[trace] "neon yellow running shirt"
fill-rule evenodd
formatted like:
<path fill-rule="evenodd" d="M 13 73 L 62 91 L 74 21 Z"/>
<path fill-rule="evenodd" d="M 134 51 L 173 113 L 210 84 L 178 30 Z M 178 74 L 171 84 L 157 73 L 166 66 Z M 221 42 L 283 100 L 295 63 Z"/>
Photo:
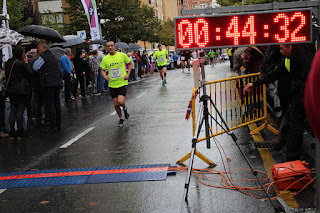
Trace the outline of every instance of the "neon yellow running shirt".
<path fill-rule="evenodd" d="M 167 50 L 158 51 L 160 50 L 156 51 L 154 54 L 154 57 L 158 58 L 157 59 L 157 66 L 163 66 L 167 65 L 167 58 L 166 58 L 168 53 Z"/>
<path fill-rule="evenodd" d="M 118 88 L 123 86 L 128 85 L 128 80 L 124 80 L 124 76 L 126 75 L 125 63 L 130 63 L 130 59 L 126 54 L 119 52 L 118 51 L 115 55 L 111 55 L 109 54 L 105 56 L 101 62 L 101 63 L 100 67 L 104 70 L 108 70 L 108 75 L 110 78 L 109 83 L 109 87 L 114 88 Z"/>

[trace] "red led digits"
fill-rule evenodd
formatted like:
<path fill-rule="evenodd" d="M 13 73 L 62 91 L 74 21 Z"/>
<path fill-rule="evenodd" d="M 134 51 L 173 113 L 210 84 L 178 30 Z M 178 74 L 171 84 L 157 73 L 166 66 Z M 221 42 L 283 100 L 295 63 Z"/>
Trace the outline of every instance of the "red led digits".
<path fill-rule="evenodd" d="M 178 50 L 188 49 L 228 47 L 234 46 L 263 45 L 273 45 L 287 43 L 301 43 L 311 41 L 311 9 L 298 9 L 296 10 L 290 10 L 272 11 L 257 13 L 232 14 L 194 17 L 181 17 L 175 18 L 176 48 Z"/>
<path fill-rule="evenodd" d="M 235 17 L 233 17 L 229 26 L 227 29 L 226 33 L 226 37 L 230 38 L 234 38 L 234 44 L 232 45 L 239 45 L 239 37 L 241 36 L 238 30 L 239 28 L 239 19 L 236 15 Z M 233 32 L 230 31 L 233 30 Z"/>
<path fill-rule="evenodd" d="M 295 29 L 291 35 L 291 41 L 294 42 L 298 42 L 307 41 L 306 36 L 304 36 L 296 37 L 296 35 L 301 29 L 302 28 L 306 25 L 306 17 L 300 12 L 296 12 L 291 18 L 291 22 L 293 22 L 296 18 L 300 18 L 300 22 L 299 26 Z"/>
<path fill-rule="evenodd" d="M 250 37 L 250 44 L 255 44 L 255 37 L 257 36 L 257 32 L 255 30 L 255 26 L 254 17 L 253 15 L 249 17 L 246 23 L 243 31 L 242 32 L 242 37 Z M 248 30 L 249 28 L 249 32 Z"/>
<path fill-rule="evenodd" d="M 195 43 L 200 47 L 204 47 L 208 44 L 209 40 L 208 25 L 209 27 L 208 22 L 201 18 L 202 19 L 198 19 L 196 23 L 195 22 L 194 27 Z M 201 37 L 203 38 L 203 42 L 200 42 Z M 201 25 L 203 25 L 201 29 L 200 28 Z"/>
<path fill-rule="evenodd" d="M 289 22 L 289 18 L 283 13 L 279 13 L 281 14 L 278 14 L 274 20 L 275 23 L 279 23 L 279 20 L 282 19 L 283 19 L 283 24 L 285 25 L 281 25 L 280 30 L 284 31 L 284 37 L 281 38 L 279 34 L 275 34 L 275 38 L 278 42 L 282 43 L 287 41 L 287 40 L 290 36 L 289 29 L 288 31 Z"/>
<path fill-rule="evenodd" d="M 193 42 L 193 30 L 192 23 L 189 21 L 185 19 L 186 20 L 181 20 L 181 21 L 178 26 L 178 32 L 179 44 L 184 48 L 189 48 Z M 186 27 L 183 25 L 187 25 Z"/>

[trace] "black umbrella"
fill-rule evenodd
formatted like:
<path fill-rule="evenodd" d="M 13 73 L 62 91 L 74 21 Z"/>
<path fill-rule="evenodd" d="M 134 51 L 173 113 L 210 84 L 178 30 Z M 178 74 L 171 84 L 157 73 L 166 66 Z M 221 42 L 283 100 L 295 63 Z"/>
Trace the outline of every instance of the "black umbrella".
<path fill-rule="evenodd" d="M 143 48 L 139 45 L 135 43 L 133 44 L 129 44 L 130 49 L 136 50 L 145 49 Z"/>
<path fill-rule="evenodd" d="M 56 56 L 57 60 L 60 60 L 61 56 L 65 54 L 66 54 L 66 50 L 60 47 L 53 47 L 48 49 Z"/>
<path fill-rule="evenodd" d="M 23 35 L 27 36 L 31 36 L 37 38 L 44 39 L 49 41 L 58 42 L 65 42 L 65 40 L 58 31 L 54 30 L 54 29 L 39 25 L 28 25 L 19 30 L 18 32 Z"/>
<path fill-rule="evenodd" d="M 97 44 L 104 45 L 108 42 L 106 40 L 102 39 L 96 39 L 98 40 L 94 40 L 89 43 L 90 44 Z"/>
<path fill-rule="evenodd" d="M 119 49 L 120 48 L 124 48 L 129 49 L 130 47 L 127 43 L 121 42 L 117 42 L 116 44 L 115 42 L 115 47 Z"/>
<path fill-rule="evenodd" d="M 62 37 L 67 41 L 65 42 L 59 43 L 64 47 L 69 47 L 77 45 L 85 42 L 86 41 L 82 38 L 76 35 L 67 35 Z"/>

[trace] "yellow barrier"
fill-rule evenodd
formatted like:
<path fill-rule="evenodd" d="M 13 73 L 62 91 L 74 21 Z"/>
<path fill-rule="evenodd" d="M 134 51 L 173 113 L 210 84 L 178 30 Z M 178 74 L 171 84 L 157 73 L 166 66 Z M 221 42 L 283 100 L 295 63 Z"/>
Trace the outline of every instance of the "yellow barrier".
<path fill-rule="evenodd" d="M 262 76 L 259 72 L 254 74 L 244 75 L 230 78 L 207 82 L 205 85 L 210 87 L 210 97 L 231 130 L 234 130 L 250 124 L 263 121 L 262 125 L 256 129 L 250 132 L 250 134 L 255 134 L 265 128 L 267 128 L 276 134 L 280 133 L 268 123 L 267 116 L 267 110 L 266 89 L 265 85 L 257 87 L 249 92 L 244 92 L 243 89 L 247 83 L 255 81 Z M 211 132 L 213 133 L 210 138 L 227 132 L 217 123 L 219 123 L 223 126 L 218 114 L 210 103 L 210 114 L 216 121 L 215 129 L 211 124 Z M 196 88 L 194 88 L 193 93 L 192 108 L 193 130 L 193 135 L 195 135 L 196 124 L 195 123 L 195 95 Z M 199 157 L 211 166 L 216 165 L 200 153 L 199 152 Z M 176 163 L 181 164 L 190 157 L 190 152 L 180 160 Z M 197 143 L 206 139 L 206 137 L 197 139 Z"/>

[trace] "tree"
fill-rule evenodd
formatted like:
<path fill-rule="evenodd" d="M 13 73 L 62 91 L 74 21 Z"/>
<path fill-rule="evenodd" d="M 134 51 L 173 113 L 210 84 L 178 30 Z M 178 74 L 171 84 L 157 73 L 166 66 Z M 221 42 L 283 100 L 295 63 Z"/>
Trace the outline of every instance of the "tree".
<path fill-rule="evenodd" d="M 32 17 L 25 16 L 24 13 L 25 8 L 29 5 L 27 0 L 7 0 L 7 7 L 8 13 L 10 17 L 9 23 L 10 27 L 10 29 L 17 30 L 18 30 L 24 26 L 31 24 L 33 21 Z M 2 0 L 0 2 L 2 8 L 3 2 Z"/>
<path fill-rule="evenodd" d="M 84 9 L 80 0 L 66 0 L 68 6 L 63 8 L 65 12 L 63 13 L 67 15 L 68 15 L 70 19 L 70 23 L 65 23 L 65 30 L 64 30 L 66 34 L 76 34 L 77 31 L 82 30 L 86 30 L 86 34 L 89 35 L 90 35 L 90 30 L 86 14 L 85 13 Z"/>
<path fill-rule="evenodd" d="M 96 0 L 99 19 L 107 19 L 111 20 L 101 26 L 102 32 L 102 36 L 107 40 L 121 41 L 129 43 L 144 39 L 144 41 L 149 41 L 154 40 L 154 36 L 149 33 L 154 31 L 153 26 L 157 26 L 154 14 L 153 9 L 141 6 L 141 0 L 116 0 L 116 4 L 114 0 Z M 65 14 L 69 15 L 70 19 L 70 25 L 69 23 L 65 32 L 74 33 L 78 30 L 86 30 L 88 35 L 90 34 L 88 21 L 80 0 L 66 0 L 70 7 L 65 7 Z M 149 35 L 147 39 L 145 33 Z"/>
<path fill-rule="evenodd" d="M 141 8 L 141 15 L 142 13 L 141 22 L 140 28 L 141 26 L 140 33 L 139 33 L 141 36 L 139 40 L 144 41 L 144 47 L 146 50 L 146 43 L 147 41 L 152 42 L 157 42 L 159 41 L 159 37 L 158 32 L 160 31 L 161 27 L 161 23 L 155 15 L 154 10 L 153 8 L 146 6 L 148 5 L 143 4 Z"/>
<path fill-rule="evenodd" d="M 59 33 L 64 34 L 64 28 L 62 24 L 61 18 L 58 13 L 54 12 L 50 10 L 46 10 L 48 11 L 43 11 L 46 13 L 41 14 L 42 22 L 43 25 L 53 29 L 57 30 Z"/>
<path fill-rule="evenodd" d="M 112 40 L 116 41 L 120 40 L 127 43 L 131 42 L 135 42 L 139 40 L 139 35 L 141 27 L 141 22 L 144 20 L 141 20 L 141 12 L 140 8 L 141 2 L 140 0 L 117 0 L 117 4 L 112 0 L 107 0 L 97 3 L 99 9 L 100 17 L 109 19 L 110 21 L 105 24 L 101 26 L 103 34 L 108 40 Z"/>
<path fill-rule="evenodd" d="M 174 33 L 174 24 L 173 20 L 169 19 L 166 20 L 166 21 L 162 23 L 160 32 L 159 33 L 159 39 L 160 43 L 161 43 L 167 46 L 173 46 L 175 44 Z"/>

